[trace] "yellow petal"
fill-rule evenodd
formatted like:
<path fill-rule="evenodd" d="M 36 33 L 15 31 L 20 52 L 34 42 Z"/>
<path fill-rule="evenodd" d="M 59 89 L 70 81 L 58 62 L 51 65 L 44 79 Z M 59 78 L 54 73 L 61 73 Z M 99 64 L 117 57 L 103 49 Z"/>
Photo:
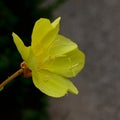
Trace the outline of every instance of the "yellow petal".
<path fill-rule="evenodd" d="M 51 72 L 61 75 L 65 77 L 73 77 L 77 75 L 82 69 L 84 66 L 85 61 L 85 57 L 83 53 L 78 49 L 76 47 L 76 49 L 70 52 L 67 52 L 69 53 L 62 55 L 64 56 L 54 58 L 50 60 L 50 59 L 45 63 L 44 68 L 45 69 Z"/>
<path fill-rule="evenodd" d="M 54 22 L 53 21 L 51 25 L 55 28 L 57 27 L 59 30 L 59 23 L 61 19 L 61 17 L 58 17 Z"/>
<path fill-rule="evenodd" d="M 12 32 L 13 39 L 15 44 L 23 59 L 23 60 L 27 61 L 28 58 L 30 53 L 30 47 L 26 47 L 22 41 L 17 34 L 13 33 Z"/>
<path fill-rule="evenodd" d="M 77 89 L 73 84 L 71 81 L 56 74 L 46 71 L 43 71 L 43 70 L 39 72 L 33 71 L 32 72 L 33 81 L 36 87 L 44 93 L 48 95 L 48 96 L 57 97 L 61 97 L 67 94 L 67 92 L 72 92 L 70 93 L 78 94 L 78 90 Z"/>
<path fill-rule="evenodd" d="M 48 50 L 51 57 L 56 57 L 61 56 L 61 55 L 69 52 L 77 48 L 77 44 L 73 42 L 69 39 L 61 35 L 58 35 L 55 40 L 51 45 Z"/>
<path fill-rule="evenodd" d="M 59 30 L 59 24 L 60 18 L 59 18 L 56 20 L 51 24 L 49 20 L 47 19 L 42 18 L 38 20 L 35 24 L 34 29 L 33 27 L 32 38 L 32 43 L 31 43 L 33 51 L 36 56 L 38 56 L 44 52 L 54 40 Z"/>
<path fill-rule="evenodd" d="M 55 39 L 51 44 L 52 45 L 48 45 L 50 46 L 44 51 L 46 52 L 43 52 L 43 54 L 37 56 L 38 62 L 38 66 L 40 66 L 41 62 L 43 64 L 47 64 L 45 62 L 51 59 L 53 59 L 57 57 L 63 56 L 63 54 L 67 53 L 77 48 L 77 44 L 76 44 L 69 39 L 61 35 L 57 35 Z"/>

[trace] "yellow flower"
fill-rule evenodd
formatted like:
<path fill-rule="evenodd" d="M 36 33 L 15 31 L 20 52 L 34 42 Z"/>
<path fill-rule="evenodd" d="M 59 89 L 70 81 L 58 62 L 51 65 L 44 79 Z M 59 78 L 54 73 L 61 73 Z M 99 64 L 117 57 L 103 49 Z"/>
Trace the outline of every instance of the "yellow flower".
<path fill-rule="evenodd" d="M 59 27 L 60 17 L 55 20 L 55 21 L 51 23 L 48 19 L 42 18 L 37 21 L 36 22 L 33 29 L 32 34 L 32 39 L 31 46 L 25 46 L 21 39 L 14 33 L 12 34 L 13 38 L 18 50 L 20 53 L 23 59 L 26 63 L 28 68 L 30 69 L 32 73 L 32 77 L 34 85 L 41 91 L 49 96 L 56 97 L 61 97 L 68 93 L 69 92 L 76 94 L 78 94 L 78 90 L 68 78 L 71 78 L 76 76 L 81 70 L 84 66 L 85 58 L 84 54 L 79 50 L 77 45 L 69 39 L 59 34 Z"/>

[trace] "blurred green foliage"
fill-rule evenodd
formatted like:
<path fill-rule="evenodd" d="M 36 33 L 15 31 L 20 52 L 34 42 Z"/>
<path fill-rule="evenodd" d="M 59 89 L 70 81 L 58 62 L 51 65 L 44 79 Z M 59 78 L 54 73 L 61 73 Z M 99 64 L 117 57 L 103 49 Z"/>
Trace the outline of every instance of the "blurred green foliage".
<path fill-rule="evenodd" d="M 30 45 L 32 29 L 34 24 L 36 20 L 42 17 L 48 18 L 52 18 L 52 12 L 67 0 L 54 0 L 51 4 L 47 4 L 45 3 L 49 1 L 47 0 L 0 0 L 0 83 L 4 80 L 18 69 L 19 69 L 22 59 L 16 48 L 12 40 L 12 35 L 11 35 L 13 31 L 19 35 L 22 39 L 26 45 Z M 19 76 L 12 82 L 7 85 L 1 93 L 0 91 L 0 120 L 48 120 L 49 116 L 47 112 L 47 108 L 49 104 L 47 96 L 43 94 L 38 90 L 34 86 L 31 79 L 32 78 L 28 79 L 23 78 L 23 76 Z"/>

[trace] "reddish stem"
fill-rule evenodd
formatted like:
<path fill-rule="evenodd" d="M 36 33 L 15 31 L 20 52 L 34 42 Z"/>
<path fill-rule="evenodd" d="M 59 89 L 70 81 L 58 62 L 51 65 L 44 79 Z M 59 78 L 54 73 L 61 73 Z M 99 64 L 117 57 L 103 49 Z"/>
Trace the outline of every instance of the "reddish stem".
<path fill-rule="evenodd" d="M 20 69 L 13 74 L 0 84 L 0 89 L 1 89 L 7 84 L 11 81 L 18 76 L 23 73 L 24 70 L 22 68 Z"/>

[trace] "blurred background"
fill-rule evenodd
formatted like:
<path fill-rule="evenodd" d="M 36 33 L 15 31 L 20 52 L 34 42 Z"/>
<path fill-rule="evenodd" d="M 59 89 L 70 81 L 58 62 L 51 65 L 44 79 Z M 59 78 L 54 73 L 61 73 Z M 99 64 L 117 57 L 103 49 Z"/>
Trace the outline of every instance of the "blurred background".
<path fill-rule="evenodd" d="M 33 26 L 35 21 L 41 17 L 45 17 L 52 20 L 59 16 L 62 16 L 61 23 L 61 28 L 60 33 L 68 37 L 78 44 L 80 49 L 86 54 L 86 63 L 85 67 L 81 73 L 76 77 L 72 79 L 72 80 L 79 89 L 79 94 L 77 95 L 68 94 L 68 95 L 62 98 L 56 99 L 48 97 L 35 88 L 33 84 L 31 79 L 25 79 L 21 76 L 17 78 L 12 82 L 8 84 L 5 88 L 0 94 L 0 120 L 9 120 L 7 119 L 16 120 L 120 120 L 120 81 L 119 83 L 120 75 L 120 61 L 120 57 L 119 53 L 120 47 L 120 1 L 118 0 L 63 0 L 23 0 L 19 1 L 11 0 L 0 0 L 0 72 L 0 83 L 19 68 L 19 64 L 23 61 L 22 60 L 12 40 L 11 34 L 13 31 L 19 35 L 24 41 L 28 45 L 30 44 L 31 34 Z"/>

